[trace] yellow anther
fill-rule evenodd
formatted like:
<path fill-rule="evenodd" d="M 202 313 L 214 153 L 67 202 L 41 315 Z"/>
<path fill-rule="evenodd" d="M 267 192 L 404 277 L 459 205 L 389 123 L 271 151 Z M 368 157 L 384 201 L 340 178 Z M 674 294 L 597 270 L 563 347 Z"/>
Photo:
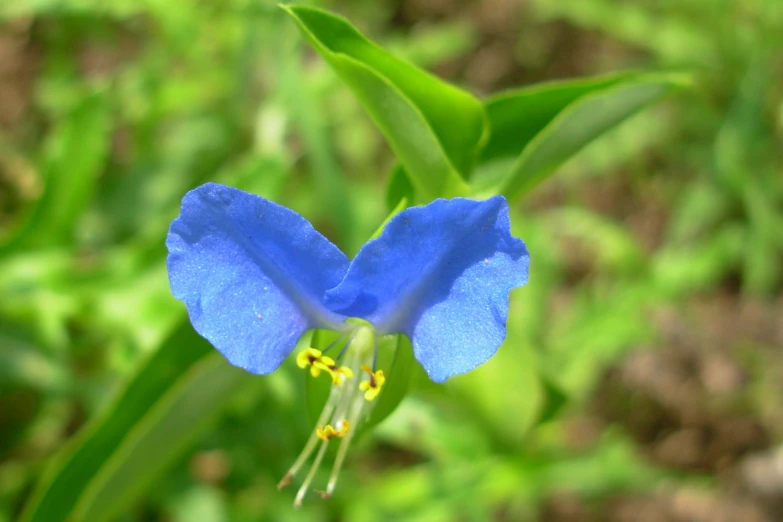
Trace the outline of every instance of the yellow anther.
<path fill-rule="evenodd" d="M 365 392 L 364 396 L 367 401 L 372 401 L 377 397 L 380 392 L 382 387 L 386 380 L 383 371 L 379 370 L 374 373 L 368 365 L 361 365 L 361 370 L 368 374 L 369 379 L 360 383 L 360 390 Z"/>
<path fill-rule="evenodd" d="M 320 376 L 321 371 L 325 371 L 330 372 L 330 367 L 334 365 L 334 361 L 328 356 L 321 355 L 319 358 L 312 363 L 311 374 L 315 377 Z"/>
<path fill-rule="evenodd" d="M 341 385 L 344 381 L 353 377 L 353 373 L 351 369 L 345 366 L 339 367 L 333 365 L 326 370 L 330 373 L 334 385 Z"/>
<path fill-rule="evenodd" d="M 313 377 L 319 376 L 322 370 L 325 369 L 322 365 L 323 356 L 321 351 L 313 348 L 307 348 L 298 354 L 297 355 L 296 362 L 298 367 L 303 369 L 310 365 L 310 372 Z"/>
<path fill-rule="evenodd" d="M 319 438 L 324 441 L 328 441 L 334 438 L 342 438 L 347 434 L 350 428 L 350 424 L 344 419 L 337 424 L 340 426 L 336 429 L 328 423 L 326 426 L 317 426 L 316 433 Z"/>
<path fill-rule="evenodd" d="M 343 366 L 337 366 L 336 362 L 329 356 L 323 355 L 321 351 L 313 348 L 306 348 L 297 355 L 296 361 L 298 366 L 303 369 L 309 366 L 311 375 L 317 377 L 324 371 L 330 374 L 334 385 L 341 385 L 345 380 L 353 377 L 353 373 L 350 368 Z"/>

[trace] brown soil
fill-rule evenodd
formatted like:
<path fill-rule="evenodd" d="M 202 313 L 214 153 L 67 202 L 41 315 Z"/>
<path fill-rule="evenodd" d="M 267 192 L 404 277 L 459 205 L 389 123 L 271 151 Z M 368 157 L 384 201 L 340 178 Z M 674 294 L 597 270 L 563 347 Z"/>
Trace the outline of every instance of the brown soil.
<path fill-rule="evenodd" d="M 629 433 L 650 463 L 678 475 L 688 473 L 711 479 L 712 486 L 664 485 L 654 492 L 619 495 L 593 502 L 570 495 L 555 495 L 547 502 L 540 520 L 548 522 L 568 521 L 573 522 L 775 522 L 783 519 L 783 452 L 775 443 L 783 431 L 781 411 L 783 393 L 783 322 L 783 301 L 767 302 L 727 295 L 711 295 L 690 303 L 683 309 L 660 313 L 655 320 L 664 340 L 659 347 L 635 351 L 621 364 L 607 372 L 595 396 L 591 414 L 575 423 L 575 429 L 586 425 L 594 426 L 593 432 L 599 432 L 601 426 L 617 425 Z"/>

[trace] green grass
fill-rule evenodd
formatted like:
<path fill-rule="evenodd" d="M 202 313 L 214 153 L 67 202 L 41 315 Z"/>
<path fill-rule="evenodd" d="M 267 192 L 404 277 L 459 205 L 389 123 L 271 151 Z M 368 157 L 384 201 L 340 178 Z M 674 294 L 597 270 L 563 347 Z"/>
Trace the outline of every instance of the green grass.
<path fill-rule="evenodd" d="M 692 302 L 725 299 L 771 309 L 783 283 L 783 60 L 783 9 L 779 0 L 628 2 L 617 0 L 539 0 L 492 29 L 487 13 L 427 13 L 386 0 L 371 9 L 361 2 L 327 3 L 373 37 L 474 93 L 486 89 L 474 72 L 490 56 L 498 59 L 490 90 L 510 88 L 527 79 L 552 79 L 630 69 L 675 70 L 695 75 L 694 87 L 633 118 L 589 146 L 513 207 L 512 223 L 533 254 L 530 285 L 513 292 L 509 339 L 491 363 L 438 387 L 420 376 L 402 406 L 352 451 L 333 501 L 310 500 L 300 512 L 290 509 L 293 494 L 274 489 L 308 435 L 303 378 L 287 369 L 231 395 L 217 407 L 214 421 L 201 424 L 184 452 L 171 450 L 171 465 L 134 481 L 139 494 L 117 520 L 226 521 L 275 520 L 501 520 L 536 520 L 541 500 L 566 489 L 590 499 L 654 489 L 662 477 L 685 483 L 693 478 L 650 462 L 623 428 L 607 427 L 578 445 L 567 436 L 574 420 L 592 413 L 593 395 L 607 368 L 618 364 L 631 350 L 667 342 L 655 316 L 680 309 L 687 326 Z M 184 192 L 208 180 L 234 185 L 294 208 L 352 255 L 387 215 L 385 190 L 395 157 L 351 93 L 325 63 L 315 58 L 286 14 L 271 3 L 247 0 L 162 2 L 10 0 L 0 7 L 0 61 L 0 91 L 15 102 L 0 105 L 0 522 L 16 520 L 37 483 L 83 426 L 112 410 L 127 382 L 175 336 L 185 311 L 168 293 L 163 240 Z M 773 422 L 767 395 L 758 392 L 742 404 L 747 413 Z M 189 395 L 187 385 L 218 369 L 199 367 L 157 409 Z M 752 386 L 766 390 L 771 380 L 763 365 L 752 376 Z M 749 352 L 765 353 L 764 338 Z M 178 348 L 193 349 L 192 338 Z"/>

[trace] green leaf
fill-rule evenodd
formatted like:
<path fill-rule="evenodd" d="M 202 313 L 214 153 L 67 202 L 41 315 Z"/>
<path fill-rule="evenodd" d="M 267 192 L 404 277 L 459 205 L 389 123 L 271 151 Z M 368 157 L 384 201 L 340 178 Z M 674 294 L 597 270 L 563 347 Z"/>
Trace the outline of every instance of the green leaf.
<path fill-rule="evenodd" d="M 91 199 L 100 173 L 108 156 L 111 138 L 110 125 L 110 109 L 107 96 L 103 93 L 96 93 L 87 97 L 56 126 L 49 140 L 43 167 L 45 185 L 43 193 L 27 221 L 10 240 L 8 244 L 1 247 L 36 247 L 69 243 L 73 238 L 74 226 Z"/>
<path fill-rule="evenodd" d="M 15 444 L 23 439 L 29 428 L 35 421 L 44 404 L 45 396 L 60 392 L 67 384 L 67 377 L 61 367 L 42 355 L 37 347 L 17 337 L 10 331 L 6 333 L 0 323 L 0 399 L 3 406 L 0 410 L 0 460 L 13 453 Z"/>
<path fill-rule="evenodd" d="M 479 423 L 499 440 L 511 446 L 518 445 L 541 416 L 546 400 L 539 376 L 538 365 L 532 348 L 523 342 L 515 335 L 511 334 L 491 359 L 477 368 L 465 374 L 452 377 L 446 384 L 447 389 L 458 396 L 459 400 L 469 408 Z"/>
<path fill-rule="evenodd" d="M 614 127 L 644 107 L 660 99 L 685 83 L 681 77 L 672 75 L 648 75 L 630 80 L 589 94 L 578 99 L 561 112 L 527 144 L 508 175 L 500 191 L 510 199 L 527 193 L 568 159 L 597 137 Z"/>
<path fill-rule="evenodd" d="M 714 162 L 717 176 L 714 181 L 723 194 L 732 196 L 741 202 L 748 220 L 748 237 L 742 263 L 742 276 L 743 290 L 759 295 L 774 295 L 783 274 L 779 260 L 780 247 L 783 243 L 783 214 L 778 210 L 781 190 L 779 167 L 773 157 L 779 146 L 768 130 L 768 116 L 765 108 L 775 69 L 770 66 L 771 59 L 759 53 L 755 58 L 746 72 L 730 109 L 715 141 Z"/>
<path fill-rule="evenodd" d="M 16 388 L 27 387 L 40 391 L 51 393 L 59 392 L 68 385 L 68 377 L 63 369 L 40 353 L 40 349 L 1 330 L 0 331 L 0 344 L 3 348 L 0 352 L 0 387 L 6 386 Z"/>
<path fill-rule="evenodd" d="M 401 161 L 420 195 L 428 200 L 438 197 L 467 194 L 467 187 L 461 177 L 468 177 L 484 135 L 485 117 L 481 103 L 471 95 L 393 56 L 367 39 L 345 19 L 321 10 L 299 6 L 281 6 L 294 18 L 305 37 L 350 88 L 381 131 Z"/>
<path fill-rule="evenodd" d="M 385 227 L 391 220 L 395 216 L 399 213 L 407 208 L 408 204 L 408 200 L 406 197 L 402 197 L 397 204 L 376 230 L 370 238 L 371 239 L 375 239 L 380 236 L 383 231 Z"/>
<path fill-rule="evenodd" d="M 70 520 L 98 522 L 114 517 L 129 505 L 175 459 L 196 440 L 202 430 L 230 398 L 254 381 L 252 375 L 231 366 L 202 338 L 195 333 L 189 323 L 184 322 L 167 340 L 139 371 L 109 409 L 81 433 L 65 450 L 53 468 L 46 474 L 25 510 L 22 520 L 26 522 L 56 522 Z"/>
<path fill-rule="evenodd" d="M 747 229 L 739 224 L 729 223 L 702 240 L 692 245 L 673 245 L 663 249 L 655 255 L 653 269 L 655 286 L 667 295 L 678 296 L 705 290 L 715 284 L 741 265 L 747 247 L 750 243 Z"/>
<path fill-rule="evenodd" d="M 639 72 L 630 72 L 584 79 L 549 82 L 498 93 L 490 97 L 485 103 L 491 134 L 480 155 L 480 163 L 504 157 L 515 157 L 521 153 L 527 144 L 563 110 L 578 99 L 589 94 L 640 76 Z"/>
<path fill-rule="evenodd" d="M 386 205 L 389 210 L 396 208 L 400 201 L 405 198 L 409 203 L 415 200 L 415 191 L 409 177 L 406 173 L 404 167 L 397 163 L 390 174 L 386 192 Z"/>
<path fill-rule="evenodd" d="M 678 196 L 678 200 L 671 213 L 670 222 L 667 233 L 670 246 L 685 247 L 692 244 L 729 221 L 733 210 L 733 206 L 730 192 L 721 189 L 718 184 L 704 180 L 698 180 L 690 183 L 683 187 Z"/>
<path fill-rule="evenodd" d="M 541 373 L 540 380 L 544 396 L 542 410 L 536 423 L 540 425 L 556 418 L 568 402 L 569 397 L 561 387 L 552 379 Z"/>

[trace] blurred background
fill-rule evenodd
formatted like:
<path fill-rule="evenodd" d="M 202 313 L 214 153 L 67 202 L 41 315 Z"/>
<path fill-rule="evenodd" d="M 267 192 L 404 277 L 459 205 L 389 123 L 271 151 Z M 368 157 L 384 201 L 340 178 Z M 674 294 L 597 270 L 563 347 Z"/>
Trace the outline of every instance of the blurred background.
<path fill-rule="evenodd" d="M 513 204 L 512 224 L 532 252 L 531 283 L 513 292 L 508 339 L 493 361 L 440 387 L 420 377 L 398 411 L 352 447 L 334 499 L 326 503 L 313 494 L 299 511 L 291 509 L 294 492 L 274 489 L 309 435 L 301 372 L 287 371 L 246 379 L 230 394 L 203 397 L 205 417 L 187 426 L 146 419 L 150 446 L 166 469 L 139 472 L 118 488 L 125 504 L 114 520 L 181 522 L 391 520 L 453 521 L 772 522 L 783 520 L 783 34 L 783 3 L 778 0 L 337 0 L 310 3 L 339 12 L 386 49 L 480 96 L 511 87 L 630 69 L 693 72 L 696 86 L 648 109 L 589 146 L 527 198 Z M 165 268 L 164 236 L 185 192 L 206 181 L 218 181 L 266 196 L 297 210 L 352 256 L 388 214 L 384 192 L 394 157 L 351 93 L 305 43 L 287 15 L 267 0 L 4 0 L 0 7 L 0 522 L 16 520 L 57 451 L 82 444 L 76 436 L 87 423 L 148 405 L 112 403 L 115 397 L 162 344 L 173 343 L 185 354 L 198 340 L 183 331 L 184 307 L 170 296 Z"/>

